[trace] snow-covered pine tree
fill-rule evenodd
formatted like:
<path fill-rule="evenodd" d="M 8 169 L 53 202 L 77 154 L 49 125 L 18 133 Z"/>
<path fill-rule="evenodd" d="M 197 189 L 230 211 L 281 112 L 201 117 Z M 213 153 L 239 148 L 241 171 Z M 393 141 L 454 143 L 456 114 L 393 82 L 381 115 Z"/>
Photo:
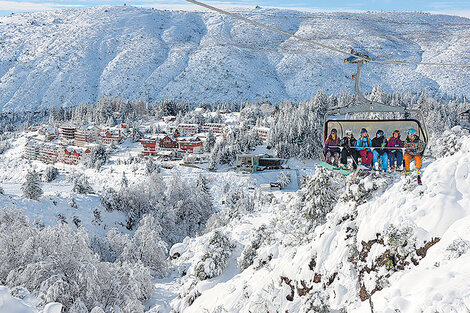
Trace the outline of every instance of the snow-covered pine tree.
<path fill-rule="evenodd" d="M 146 161 L 145 166 L 145 171 L 146 175 L 150 175 L 158 168 L 154 161 L 150 158 Z"/>
<path fill-rule="evenodd" d="M 129 182 L 125 174 L 125 172 L 123 172 L 122 175 L 120 185 L 120 190 L 123 191 L 128 189 L 129 187 Z"/>
<path fill-rule="evenodd" d="M 41 187 L 39 174 L 34 170 L 30 171 L 26 174 L 26 176 L 25 181 L 22 186 L 22 191 L 25 198 L 35 200 L 39 200 L 39 198 L 43 195 L 43 191 Z"/>
<path fill-rule="evenodd" d="M 207 178 L 203 175 L 199 174 L 196 184 L 198 190 L 207 194 L 210 195 L 210 188 L 208 187 L 208 183 Z"/>
<path fill-rule="evenodd" d="M 302 196 L 302 202 L 306 204 L 303 209 L 303 214 L 312 225 L 317 225 L 325 223 L 326 216 L 332 209 L 338 197 L 338 191 L 339 184 L 331 177 L 332 173 L 327 170 L 320 167 L 317 167 L 314 177 L 306 183 L 305 190 Z"/>
<path fill-rule="evenodd" d="M 213 133 L 212 129 L 209 129 L 206 142 L 205 141 L 204 150 L 206 152 L 211 152 L 215 144 L 216 140 L 216 139 Z"/>
<path fill-rule="evenodd" d="M 53 166 L 48 166 L 45 170 L 43 176 L 44 174 L 44 181 L 48 182 L 52 182 L 53 181 L 57 178 L 58 174 L 59 174 L 58 169 Z"/>
<path fill-rule="evenodd" d="M 214 231 L 209 239 L 206 252 L 198 263 L 194 267 L 194 273 L 200 280 L 204 280 L 209 279 L 215 277 L 219 275 L 224 271 L 226 267 L 234 246 L 233 242 L 228 238 L 228 236 L 219 231 Z"/>
<path fill-rule="evenodd" d="M 106 149 L 102 144 L 98 144 L 92 148 L 87 161 L 86 163 L 89 168 L 94 168 L 98 170 L 104 165 L 107 163 L 108 159 L 108 153 Z"/>

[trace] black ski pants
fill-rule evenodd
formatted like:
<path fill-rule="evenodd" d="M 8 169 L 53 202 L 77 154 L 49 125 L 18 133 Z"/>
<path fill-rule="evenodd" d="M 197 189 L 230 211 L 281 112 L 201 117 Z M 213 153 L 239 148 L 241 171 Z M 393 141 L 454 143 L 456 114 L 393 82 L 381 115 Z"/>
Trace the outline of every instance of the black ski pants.
<path fill-rule="evenodd" d="M 341 151 L 341 164 L 347 165 L 347 157 L 350 156 L 352 157 L 354 161 L 353 164 L 353 168 L 356 169 L 357 167 L 358 161 L 358 157 L 359 153 L 356 150 L 356 149 L 343 148 Z"/>

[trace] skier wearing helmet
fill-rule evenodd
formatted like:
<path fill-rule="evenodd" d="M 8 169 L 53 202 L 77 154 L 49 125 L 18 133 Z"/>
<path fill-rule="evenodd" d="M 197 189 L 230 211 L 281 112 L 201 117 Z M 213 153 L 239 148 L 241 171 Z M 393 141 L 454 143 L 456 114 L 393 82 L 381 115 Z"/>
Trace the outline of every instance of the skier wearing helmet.
<path fill-rule="evenodd" d="M 420 175 L 420 171 L 422 164 L 422 159 L 421 155 L 424 150 L 424 143 L 418 138 L 417 131 L 413 128 L 408 129 L 408 135 L 406 139 L 404 144 L 405 152 L 404 157 L 406 174 L 409 174 L 410 166 L 411 159 L 414 159 L 416 163 L 417 174 Z"/>
<path fill-rule="evenodd" d="M 340 154 L 340 150 L 339 146 L 340 142 L 337 133 L 337 129 L 333 128 L 330 133 L 330 134 L 325 142 L 323 152 L 325 156 L 326 162 L 335 166 L 338 166 L 338 162 Z M 333 161 L 331 160 L 333 157 Z"/>
<path fill-rule="evenodd" d="M 376 137 L 371 141 L 372 145 L 372 147 L 374 147 L 372 154 L 373 154 L 373 162 L 375 169 L 375 170 L 379 170 L 379 157 L 382 161 L 382 171 L 386 171 L 388 168 L 388 155 L 385 150 L 386 149 L 382 149 L 387 146 L 387 140 L 385 137 L 383 130 L 378 130 L 376 134 Z"/>
<path fill-rule="evenodd" d="M 388 139 L 387 147 L 390 149 L 388 151 L 390 164 L 392 170 L 398 169 L 400 170 L 402 169 L 403 157 L 403 153 L 401 149 L 398 148 L 403 148 L 404 144 L 400 137 L 400 132 L 399 130 L 395 130 L 392 135 L 393 136 Z M 395 159 L 396 161 L 396 166 L 395 163 Z M 392 149 L 395 148 L 397 149 Z"/>
<path fill-rule="evenodd" d="M 361 157 L 361 164 L 370 167 L 372 162 L 372 153 L 370 148 L 371 146 L 371 141 L 365 128 L 361 128 L 361 136 L 357 141 L 356 147 Z"/>
<path fill-rule="evenodd" d="M 358 153 L 355 148 L 356 146 L 357 141 L 354 137 L 352 130 L 346 130 L 346 136 L 341 140 L 340 145 L 342 147 L 341 154 L 341 167 L 345 167 L 347 163 L 347 157 L 350 156 L 353 158 L 353 169 L 356 169 L 358 164 Z"/>

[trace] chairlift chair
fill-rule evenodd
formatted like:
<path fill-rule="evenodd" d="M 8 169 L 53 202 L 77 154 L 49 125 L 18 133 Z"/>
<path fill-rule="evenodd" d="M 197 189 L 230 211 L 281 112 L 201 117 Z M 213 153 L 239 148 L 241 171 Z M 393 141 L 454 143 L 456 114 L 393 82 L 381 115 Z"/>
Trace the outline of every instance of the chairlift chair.
<path fill-rule="evenodd" d="M 420 139 L 427 145 L 428 139 L 428 132 L 421 111 L 414 109 L 408 109 L 404 107 L 395 106 L 391 106 L 369 100 L 364 97 L 360 89 L 360 75 L 363 64 L 368 63 L 369 56 L 353 51 L 351 53 L 365 58 L 354 57 L 352 56 L 344 60 L 345 63 L 350 63 L 357 64 L 357 72 L 353 77 L 355 80 L 355 91 L 357 104 L 353 106 L 333 108 L 326 112 L 324 119 L 324 142 L 326 142 L 328 136 L 334 127 L 337 131 L 339 138 L 344 138 L 346 130 L 351 130 L 357 139 L 362 128 L 366 128 L 372 139 L 378 130 L 383 130 L 387 137 L 392 136 L 394 130 L 399 130 L 402 136 L 403 141 L 409 128 L 415 128 Z M 404 118 L 378 119 L 353 119 L 351 115 L 359 113 L 393 113 L 393 112 L 401 114 Z"/>

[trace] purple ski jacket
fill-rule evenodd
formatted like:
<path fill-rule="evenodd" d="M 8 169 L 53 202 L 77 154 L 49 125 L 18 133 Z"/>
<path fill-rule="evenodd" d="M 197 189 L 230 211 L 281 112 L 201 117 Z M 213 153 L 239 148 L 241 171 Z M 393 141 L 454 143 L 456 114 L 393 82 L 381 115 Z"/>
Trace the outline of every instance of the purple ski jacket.
<path fill-rule="evenodd" d="M 404 147 L 404 142 L 399 138 L 401 137 L 396 138 L 392 136 L 392 137 L 389 138 L 387 145 L 387 147 L 400 147 L 400 148 Z M 398 150 L 396 150 L 390 149 L 389 152 L 394 152 Z M 400 149 L 399 151 L 401 151 Z"/>

